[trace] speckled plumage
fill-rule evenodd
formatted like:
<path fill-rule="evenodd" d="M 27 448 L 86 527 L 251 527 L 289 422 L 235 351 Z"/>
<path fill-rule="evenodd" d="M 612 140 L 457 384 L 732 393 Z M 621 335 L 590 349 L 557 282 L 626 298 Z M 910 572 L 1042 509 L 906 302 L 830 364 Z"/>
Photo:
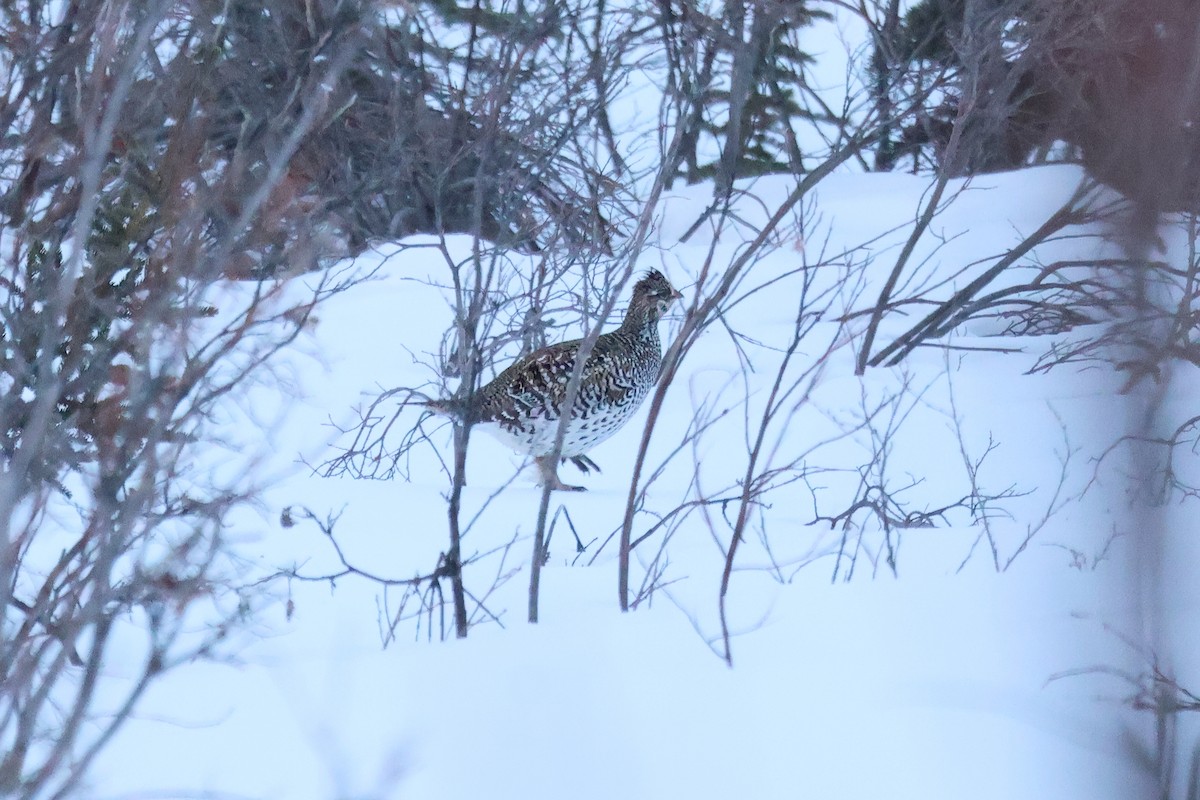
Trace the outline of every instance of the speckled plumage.
<path fill-rule="evenodd" d="M 572 407 L 560 455 L 564 459 L 569 459 L 586 472 L 596 465 L 583 454 L 618 431 L 633 415 L 656 383 L 662 355 L 657 322 L 679 295 L 662 274 L 654 270 L 636 283 L 623 323 L 618 328 L 598 337 L 582 371 L 580 387 Z M 568 387 L 582 340 L 573 340 L 543 348 L 515 362 L 479 391 L 474 423 L 519 451 L 535 456 L 544 481 L 556 489 L 580 490 L 559 481 L 555 461 L 550 458 Z"/>

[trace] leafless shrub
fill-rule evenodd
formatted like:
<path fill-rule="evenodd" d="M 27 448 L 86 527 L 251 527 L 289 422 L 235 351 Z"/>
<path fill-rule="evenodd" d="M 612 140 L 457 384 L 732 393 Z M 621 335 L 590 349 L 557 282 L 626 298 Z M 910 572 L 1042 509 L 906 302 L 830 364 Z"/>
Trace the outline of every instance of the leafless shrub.
<path fill-rule="evenodd" d="M 1129 736 L 1130 762 L 1138 769 L 1156 781 L 1163 798 L 1182 797 L 1191 800 L 1200 796 L 1200 752 L 1192 746 L 1188 763 L 1181 763 L 1181 758 L 1186 752 L 1182 743 L 1181 721 L 1185 715 L 1200 711 L 1200 696 L 1181 683 L 1164 658 L 1138 640 L 1106 624 L 1105 630 L 1124 645 L 1142 665 L 1141 669 L 1103 665 L 1086 666 L 1057 673 L 1049 678 L 1047 683 L 1086 676 L 1108 676 L 1117 680 L 1126 687 L 1126 693 L 1115 699 L 1130 709 L 1152 715 L 1154 723 L 1154 742 L 1145 744 Z M 1186 785 L 1181 794 L 1175 790 L 1182 778 Z"/>
<path fill-rule="evenodd" d="M 395 641 L 400 624 L 413 619 L 416 623 L 416 635 L 420 637 L 423 624 L 427 638 L 432 639 L 435 631 L 439 640 L 446 639 L 455 628 L 447 623 L 446 613 L 449 606 L 452 615 L 456 613 L 453 605 L 447 603 L 445 585 L 449 584 L 452 598 L 459 589 L 453 585 L 465 567 L 498 554 L 498 570 L 489 590 L 479 597 L 462 588 L 463 599 L 473 604 L 468 612 L 468 626 L 481 621 L 488 621 L 503 625 L 500 612 L 495 612 L 487 606 L 488 597 L 517 572 L 516 568 L 509 568 L 507 556 L 516 538 L 498 548 L 469 556 L 461 563 L 454 561 L 452 553 L 440 552 L 435 566 L 430 572 L 406 578 L 389 577 L 355 564 L 348 558 L 337 537 L 336 528 L 341 514 L 331 514 L 321 517 L 302 505 L 283 509 L 280 521 L 283 528 L 292 528 L 300 522 L 309 522 L 315 525 L 334 553 L 340 568 L 329 572 L 314 573 L 298 565 L 285 569 L 270 578 L 291 581 L 326 583 L 333 587 L 342 579 L 353 578 L 366 581 L 380 588 L 381 640 L 385 646 Z M 399 600 L 392 597 L 397 590 L 400 594 Z"/>
<path fill-rule="evenodd" d="M 873 341 L 880 317 L 902 307 L 891 295 L 912 250 L 906 246 L 876 302 L 859 356 L 859 367 L 896 363 L 915 347 L 930 343 L 966 320 L 992 316 L 1007 320 L 1009 332 L 1055 332 L 1101 322 L 1106 331 L 1057 343 L 1037 367 L 1082 360 L 1109 360 L 1129 373 L 1129 386 L 1160 373 L 1165 362 L 1182 357 L 1191 361 L 1177 321 L 1189 318 L 1193 280 L 1154 257 L 1162 224 L 1177 221 L 1162 215 L 1195 213 L 1195 181 L 1190 171 L 1197 143 L 1189 121 L 1194 115 L 1196 34 L 1188 4 L 1173 0 L 1156 0 L 1146 5 L 1115 0 L 1098 3 L 1020 1 L 945 3 L 927 0 L 901 14 L 896 2 L 860 3 L 857 8 L 872 30 L 874 94 L 882 115 L 895 121 L 880 140 L 877 164 L 890 169 L 905 152 L 894 131 L 916 132 L 922 115 L 936 118 L 934 166 L 939 179 L 909 242 L 922 238 L 947 178 L 1018 167 L 1052 152 L 1083 165 L 1090 179 L 1120 192 L 1128 203 L 1115 203 L 1087 185 L 1040 229 L 949 298 L 927 296 L 936 306 L 918 325 L 876 354 Z M 1051 264 L 1024 282 L 1020 265 L 1040 243 L 1097 221 L 1109 226 L 1103 233 L 1123 250 L 1125 258 Z M 915 87 L 928 87 L 930 103 L 915 102 L 908 117 L 893 104 L 911 95 Z"/>
<path fill-rule="evenodd" d="M 1046 295 L 1069 290 L 1073 295 L 1088 297 L 1089 283 L 1071 284 L 1066 288 L 1057 284 L 1046 285 L 1044 274 L 1039 274 L 1031 283 L 1006 287 L 985 295 L 981 293 L 998 280 L 1010 284 L 1014 266 L 1038 246 L 1046 244 L 1070 228 L 1098 221 L 1111 211 L 1112 206 L 1102 202 L 1103 192 L 1092 182 L 1084 180 L 1068 200 L 1016 246 L 999 255 L 984 270 L 955 277 L 969 277 L 969 281 L 946 298 L 934 293 L 943 286 L 923 287 L 914 296 L 894 297 L 895 289 L 910 267 L 909 261 L 918 241 L 926 234 L 938 210 L 947 177 L 943 173 L 870 311 L 870 317 L 859 349 L 858 368 L 860 374 L 869 366 L 896 365 L 917 347 L 936 343 L 970 319 L 1004 312 L 1007 305 L 1023 295 L 1030 303 L 1047 304 Z M 932 310 L 905 332 L 877 351 L 874 346 L 879 324 L 888 315 L 916 302 L 933 306 Z M 1070 309 L 1080 315 L 1086 315 L 1086 310 Z"/>
<path fill-rule="evenodd" d="M 184 662 L 219 654 L 263 598 L 224 536 L 231 514 L 256 496 L 255 459 L 222 437 L 215 420 L 235 400 L 272 387 L 271 359 L 310 326 L 315 306 L 353 281 L 344 274 L 314 275 L 304 287 L 266 279 L 273 259 L 304 272 L 331 252 L 319 227 L 302 224 L 311 207 L 289 183 L 290 169 L 306 138 L 338 117 L 334 95 L 364 31 L 357 21 L 332 28 L 304 62 L 275 76 L 282 100 L 240 128 L 213 110 L 209 79 L 228 66 L 222 44 L 229 33 L 218 5 L 82 1 L 62 4 L 15 3 L 1 9 L 0 118 L 7 133 L 0 145 L 0 567 L 0 795 L 30 798 L 67 796 L 154 681 Z"/>

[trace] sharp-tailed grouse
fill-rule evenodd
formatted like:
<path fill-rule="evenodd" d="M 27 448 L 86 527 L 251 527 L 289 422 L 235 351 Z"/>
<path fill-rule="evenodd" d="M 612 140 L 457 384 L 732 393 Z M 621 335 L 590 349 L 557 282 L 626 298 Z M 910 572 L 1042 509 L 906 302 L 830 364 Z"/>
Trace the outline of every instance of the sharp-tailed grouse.
<path fill-rule="evenodd" d="M 563 460 L 570 460 L 585 473 L 599 467 L 584 454 L 613 434 L 631 418 L 657 381 L 662 355 L 657 323 L 674 301 L 682 297 L 659 271 L 652 271 L 636 283 L 622 325 L 598 337 L 582 371 L 580 385 L 569 416 L 560 455 Z M 534 456 L 543 482 L 553 489 L 580 491 L 585 487 L 566 485 L 558 477 L 556 460 L 550 457 L 574 367 L 582 340 L 571 340 L 537 350 L 509 366 L 478 392 L 470 420 L 478 427 L 512 446 L 516 450 Z M 438 401 L 429 405 L 436 410 L 449 411 L 448 403 Z"/>

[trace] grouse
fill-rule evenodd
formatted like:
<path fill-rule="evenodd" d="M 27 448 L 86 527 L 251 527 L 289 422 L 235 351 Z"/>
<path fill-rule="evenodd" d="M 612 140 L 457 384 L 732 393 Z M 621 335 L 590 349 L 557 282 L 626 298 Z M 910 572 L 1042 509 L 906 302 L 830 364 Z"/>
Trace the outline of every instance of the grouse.
<path fill-rule="evenodd" d="M 623 322 L 617 329 L 599 336 L 585 363 L 564 436 L 560 457 L 571 461 L 584 472 L 599 468 L 585 453 L 617 432 L 634 414 L 657 381 L 662 357 L 658 323 L 672 303 L 682 296 L 659 271 L 651 271 L 636 283 Z M 544 484 L 555 490 L 583 491 L 584 487 L 565 484 L 558 477 L 556 459 L 550 458 L 571 377 L 582 340 L 572 340 L 542 348 L 515 362 L 480 389 L 471 415 L 474 424 L 517 450 L 534 456 Z"/>

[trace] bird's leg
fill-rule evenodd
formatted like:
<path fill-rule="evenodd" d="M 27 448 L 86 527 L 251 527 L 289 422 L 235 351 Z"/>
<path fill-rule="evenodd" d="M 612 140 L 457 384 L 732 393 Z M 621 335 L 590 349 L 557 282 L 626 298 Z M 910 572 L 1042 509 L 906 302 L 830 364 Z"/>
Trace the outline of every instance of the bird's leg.
<path fill-rule="evenodd" d="M 587 456 L 582 455 L 561 459 L 565 462 L 570 461 L 581 471 L 586 474 L 593 470 L 598 473 L 601 471 L 597 464 Z"/>
<path fill-rule="evenodd" d="M 534 459 L 539 469 L 542 479 L 542 484 L 548 486 L 553 490 L 576 491 L 586 491 L 585 487 L 565 484 L 560 480 L 557 474 L 557 467 L 555 459 L 545 456 L 539 456 Z"/>

